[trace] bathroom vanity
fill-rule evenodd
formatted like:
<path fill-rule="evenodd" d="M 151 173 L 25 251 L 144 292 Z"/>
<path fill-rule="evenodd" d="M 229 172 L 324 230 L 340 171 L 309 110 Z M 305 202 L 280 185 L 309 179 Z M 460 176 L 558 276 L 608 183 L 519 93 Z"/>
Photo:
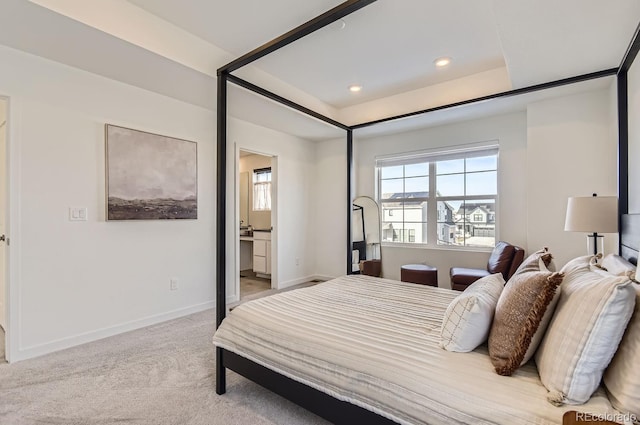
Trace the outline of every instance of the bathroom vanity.
<path fill-rule="evenodd" d="M 271 273 L 271 231 L 262 231 L 254 230 L 253 235 L 253 271 L 260 277 L 268 277 Z"/>
<path fill-rule="evenodd" d="M 245 270 L 252 269 L 258 277 L 262 277 L 269 278 L 271 274 L 271 230 L 255 230 L 249 235 L 240 235 L 240 271 Z"/>

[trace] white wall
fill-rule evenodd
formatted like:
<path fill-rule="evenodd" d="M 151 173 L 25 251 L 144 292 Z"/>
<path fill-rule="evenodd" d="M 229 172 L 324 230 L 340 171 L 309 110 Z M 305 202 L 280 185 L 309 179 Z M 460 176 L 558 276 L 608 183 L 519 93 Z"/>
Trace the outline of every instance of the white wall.
<path fill-rule="evenodd" d="M 637 191 L 640 186 L 640 120 L 638 117 L 640 116 L 640 57 L 637 57 L 630 69 L 628 73 L 628 86 L 629 140 L 629 213 L 640 213 L 640 193 Z"/>
<path fill-rule="evenodd" d="M 356 195 L 367 195 L 375 198 L 375 157 L 403 152 L 409 152 L 495 140 L 500 143 L 499 166 L 499 204 L 497 212 L 499 221 L 498 238 L 523 246 L 526 242 L 526 228 L 523 218 L 526 214 L 526 198 L 522 188 L 525 184 L 525 175 L 522 171 L 526 165 L 526 116 L 524 112 L 504 115 L 393 135 L 361 140 L 356 138 Z M 400 265 L 411 263 L 426 263 L 438 268 L 439 287 L 450 287 L 449 276 L 449 268 L 453 266 L 466 267 L 485 267 L 489 254 L 485 252 L 475 252 L 446 249 L 427 249 L 411 247 L 401 247 L 383 246 L 382 251 L 382 266 L 384 278 L 400 279 Z"/>
<path fill-rule="evenodd" d="M 14 218 L 11 253 L 20 259 L 10 281 L 12 302 L 20 311 L 11 315 L 11 360 L 17 360 L 48 352 L 213 306 L 215 290 L 213 254 L 215 247 L 214 220 L 215 159 L 214 138 L 214 114 L 210 111 L 0 46 L 0 93 L 11 98 L 9 143 L 12 154 L 12 211 L 20 212 Z M 104 123 L 110 123 L 198 142 L 198 220 L 123 222 L 105 222 L 105 182 Z M 67 212 L 70 206 L 88 207 L 88 222 L 69 222 Z M 169 291 L 170 277 L 179 278 L 179 290 Z"/>
<path fill-rule="evenodd" d="M 615 126 L 615 104 L 610 101 L 614 87 L 595 91 L 547 100 L 529 105 L 527 111 L 440 126 L 404 133 L 367 139 L 356 138 L 354 150 L 356 160 L 355 195 L 375 196 L 375 157 L 379 156 L 494 140 L 500 142 L 499 179 L 498 238 L 522 246 L 529 253 L 547 245 L 555 255 L 557 265 L 561 266 L 573 257 L 586 254 L 586 234 L 563 232 L 567 197 L 596 193 L 603 195 L 617 195 L 616 169 L 617 146 Z M 343 237 L 334 237 L 345 233 L 344 173 L 335 173 L 346 165 L 344 140 L 318 144 L 318 178 L 324 182 L 317 188 L 320 200 L 317 223 L 321 229 L 336 229 L 335 233 L 318 235 L 319 269 L 333 276 L 344 274 L 345 252 Z M 385 246 L 382 250 L 383 276 L 399 280 L 401 265 L 415 262 L 431 264 L 439 269 L 439 286 L 450 288 L 449 267 L 485 267 L 489 252 L 464 252 L 443 248 L 426 249 L 422 248 Z M 617 235 L 606 235 L 606 251 L 616 251 Z"/>
<path fill-rule="evenodd" d="M 8 48 L 0 46 L 0 95 L 10 96 L 11 104 L 10 124 L 12 239 L 12 267 L 10 285 L 11 303 L 17 307 L 10 314 L 10 360 L 14 361 L 42 354 L 214 306 L 215 290 L 215 114 L 211 111 Z M 173 221 L 105 222 L 104 123 L 110 123 L 198 142 L 198 220 Z M 281 252 L 276 267 L 280 287 L 297 284 L 315 276 L 315 228 L 307 224 L 314 210 L 315 143 L 230 118 L 228 129 L 230 144 L 229 166 L 230 182 L 235 180 L 235 144 L 254 151 L 273 155 L 278 215 L 272 248 Z M 69 206 L 87 206 L 89 214 L 88 222 L 68 222 Z M 237 226 L 227 226 L 228 244 L 237 243 Z M 179 278 L 179 290 L 169 291 L 169 278 Z M 237 207 L 232 196 L 228 202 L 231 219 Z M 227 267 L 235 261 L 235 255 L 228 255 Z"/>
<path fill-rule="evenodd" d="M 319 229 L 315 238 L 317 254 L 316 273 L 326 279 L 343 275 L 347 273 L 347 250 L 346 227 L 347 211 L 346 188 L 347 180 L 346 139 L 346 138 L 318 143 L 316 147 L 317 159 L 315 179 L 318 183 L 316 190 L 316 206 L 314 218 L 312 223 Z"/>
<path fill-rule="evenodd" d="M 527 114 L 528 139 L 527 158 L 527 179 L 526 192 L 528 196 L 527 234 L 527 247 L 529 251 L 547 245 L 554 254 L 557 264 L 561 265 L 574 257 L 587 254 L 585 233 L 564 232 L 567 198 L 571 196 L 589 196 L 593 193 L 603 196 L 617 196 L 617 140 L 612 127 L 613 123 L 609 89 L 599 90 L 535 103 L 529 106 Z M 609 233 L 605 238 L 605 252 L 617 252 L 617 236 Z"/>
<path fill-rule="evenodd" d="M 235 223 L 238 216 L 239 200 L 235 195 L 237 191 L 238 151 L 241 149 L 272 156 L 272 195 L 276 202 L 271 204 L 276 221 L 271 223 L 273 227 L 271 245 L 272 255 L 277 252 L 276 263 L 272 265 L 272 287 L 283 288 L 307 281 L 315 277 L 315 262 L 316 252 L 314 240 L 316 232 L 315 226 L 310 225 L 315 203 L 315 143 L 310 141 L 261 127 L 234 119 L 228 119 L 227 179 L 227 219 Z M 238 235 L 239 227 L 227 225 L 227 257 L 226 272 L 228 277 L 237 275 L 236 261 L 239 261 Z M 238 299 L 236 279 L 227 278 L 227 301 L 233 301 Z"/>

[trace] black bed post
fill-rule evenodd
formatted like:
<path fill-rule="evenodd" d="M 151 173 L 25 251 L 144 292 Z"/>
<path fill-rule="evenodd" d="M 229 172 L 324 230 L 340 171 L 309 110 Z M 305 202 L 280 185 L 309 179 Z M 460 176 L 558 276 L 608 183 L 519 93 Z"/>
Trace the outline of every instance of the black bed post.
<path fill-rule="evenodd" d="M 617 76 L 618 131 L 618 228 L 621 229 L 621 219 L 622 215 L 628 213 L 628 100 L 627 71 L 621 71 Z M 619 255 L 621 247 L 621 240 L 619 238 Z"/>
<path fill-rule="evenodd" d="M 250 63 L 330 24 L 376 1 L 377 0 L 347 0 L 341 4 L 279 37 L 268 42 L 222 67 L 217 70 L 217 181 L 216 234 L 216 328 L 220 326 L 226 315 L 226 258 L 225 254 L 226 244 L 226 164 L 227 156 L 226 152 L 227 142 L 227 82 L 232 82 L 292 108 L 348 131 L 348 141 L 349 173 L 351 173 L 351 131 L 349 127 L 325 116 L 234 76 L 230 73 Z M 225 350 L 216 346 L 216 392 L 223 395 L 226 390 L 226 378 L 223 358 Z M 351 241 L 350 220 L 348 224 L 349 244 Z M 348 190 L 349 203 L 351 203 L 351 189 L 349 185 Z"/>
<path fill-rule="evenodd" d="M 640 50 L 640 24 L 638 26 L 619 67 L 617 75 L 617 95 L 618 117 L 618 195 L 619 202 L 618 209 L 618 228 L 622 229 L 622 215 L 628 213 L 629 205 L 629 194 L 628 173 L 629 169 L 628 124 L 628 83 L 627 74 L 637 55 Z M 619 238 L 619 254 L 621 253 L 622 243 L 621 238 Z"/>
<path fill-rule="evenodd" d="M 353 130 L 348 128 L 347 133 L 347 211 L 347 275 L 352 274 L 352 252 L 353 248 L 352 235 L 352 214 L 353 192 L 353 174 L 354 170 L 353 157 Z"/>
<path fill-rule="evenodd" d="M 216 237 L 217 241 L 216 250 L 216 329 L 220 326 L 226 314 L 226 257 L 225 253 L 226 245 L 226 181 L 227 111 L 227 71 L 218 72 L 217 91 L 217 186 Z M 224 394 L 226 390 L 226 379 L 225 368 L 223 364 L 223 349 L 216 346 L 216 394 Z"/>

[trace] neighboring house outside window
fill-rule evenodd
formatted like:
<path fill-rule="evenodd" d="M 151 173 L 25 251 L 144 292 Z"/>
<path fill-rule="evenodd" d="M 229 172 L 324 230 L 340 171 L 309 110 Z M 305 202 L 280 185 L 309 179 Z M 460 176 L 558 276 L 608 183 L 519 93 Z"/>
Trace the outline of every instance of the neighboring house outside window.
<path fill-rule="evenodd" d="M 453 151 L 433 152 L 377 159 L 376 166 L 378 181 L 377 199 L 381 208 L 383 243 L 402 243 L 467 247 L 491 247 L 495 246 L 496 220 L 498 146 L 486 146 L 464 148 Z"/>
<path fill-rule="evenodd" d="M 253 171 L 253 211 L 267 211 L 271 210 L 271 168 L 257 169 Z"/>

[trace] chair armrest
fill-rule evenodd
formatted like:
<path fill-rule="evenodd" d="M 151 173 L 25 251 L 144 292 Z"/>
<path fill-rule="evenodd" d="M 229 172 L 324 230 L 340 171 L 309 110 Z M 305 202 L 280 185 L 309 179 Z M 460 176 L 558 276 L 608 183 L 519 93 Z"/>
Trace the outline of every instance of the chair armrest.
<path fill-rule="evenodd" d="M 470 285 L 479 279 L 486 276 L 492 274 L 486 270 L 482 269 L 475 269 L 454 267 L 450 269 L 450 273 L 452 288 L 458 290 L 463 290 Z"/>

